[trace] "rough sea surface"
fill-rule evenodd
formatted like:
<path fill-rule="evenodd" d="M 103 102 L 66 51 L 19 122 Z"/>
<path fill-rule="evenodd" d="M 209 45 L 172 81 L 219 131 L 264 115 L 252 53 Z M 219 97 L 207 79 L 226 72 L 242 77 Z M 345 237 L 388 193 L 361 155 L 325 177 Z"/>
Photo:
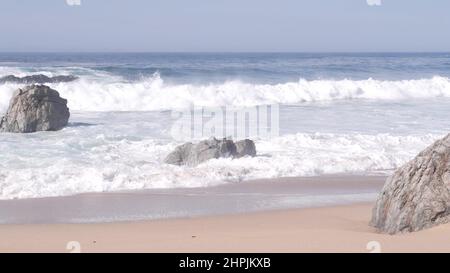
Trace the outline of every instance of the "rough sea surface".
<path fill-rule="evenodd" d="M 64 54 L 0 53 L 0 76 L 13 75 L 20 77 L 42 73 L 48 76 L 72 75 L 80 78 L 74 82 L 49 84 L 67 99 L 72 114 L 69 127 L 57 132 L 43 132 L 21 135 L 0 133 L 0 199 L 27 198 L 71 195 L 81 193 L 164 188 L 205 187 L 227 183 L 244 182 L 249 179 L 344 174 L 388 174 L 409 160 L 434 141 L 450 132 L 448 113 L 450 106 L 450 54 L 443 53 L 425 54 L 278 54 L 226 53 L 190 54 Z M 226 107 L 238 112 L 265 106 L 278 105 L 279 134 L 275 136 L 247 135 L 256 141 L 258 156 L 254 158 L 212 160 L 196 167 L 169 166 L 163 163 L 165 156 L 183 141 L 174 136 L 173 127 L 178 121 L 176 113 L 195 107 L 204 111 Z M 13 92 L 24 85 L 10 83 L 0 84 L 0 112 L 5 112 Z"/>

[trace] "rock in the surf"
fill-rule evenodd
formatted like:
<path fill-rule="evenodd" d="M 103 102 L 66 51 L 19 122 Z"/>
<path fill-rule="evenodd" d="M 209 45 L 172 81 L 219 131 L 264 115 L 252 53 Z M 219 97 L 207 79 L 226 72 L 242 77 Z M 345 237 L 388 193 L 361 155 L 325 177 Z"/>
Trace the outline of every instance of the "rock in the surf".
<path fill-rule="evenodd" d="M 32 85 L 16 91 L 13 96 L 6 114 L 0 121 L 0 132 L 23 133 L 30 133 L 38 131 L 54 131 L 59 130 L 67 126 L 70 115 L 66 99 L 61 98 L 58 92 L 44 85 Z"/>
<path fill-rule="evenodd" d="M 186 143 L 182 145 L 177 147 L 174 151 L 167 156 L 165 160 L 165 163 L 174 165 L 178 165 L 180 166 L 185 164 L 191 153 L 194 145 L 191 143 Z"/>
<path fill-rule="evenodd" d="M 380 231 L 384 233 L 394 234 L 405 232 L 414 232 L 441 224 L 450 222 L 450 134 L 444 138 L 436 142 L 418 155 L 417 157 L 396 171 L 387 181 L 379 197 L 373 210 L 371 225 L 375 227 Z"/>
<path fill-rule="evenodd" d="M 195 166 L 211 159 L 226 158 L 238 158 L 246 156 L 256 156 L 256 150 L 254 142 L 250 140 L 235 143 L 231 140 L 223 139 L 222 141 L 215 138 L 210 138 L 212 139 L 202 141 L 197 144 L 187 143 L 177 147 L 173 152 L 169 154 L 165 160 L 165 163 L 175 165 L 182 165 Z"/>
<path fill-rule="evenodd" d="M 242 157 L 249 156 L 253 157 L 256 156 L 256 148 L 255 143 L 251 140 L 246 139 L 246 140 L 239 141 L 235 143 L 236 147 L 236 153 L 235 157 L 239 158 Z"/>
<path fill-rule="evenodd" d="M 45 76 L 47 75 L 37 74 L 39 75 L 34 75 L 22 77 L 18 77 L 13 75 L 10 75 L 0 78 L 0 83 L 8 83 L 29 84 L 36 84 L 55 83 L 70 82 L 74 81 L 78 79 L 79 78 L 74 76 L 68 75 L 64 75 L 52 77 Z"/>

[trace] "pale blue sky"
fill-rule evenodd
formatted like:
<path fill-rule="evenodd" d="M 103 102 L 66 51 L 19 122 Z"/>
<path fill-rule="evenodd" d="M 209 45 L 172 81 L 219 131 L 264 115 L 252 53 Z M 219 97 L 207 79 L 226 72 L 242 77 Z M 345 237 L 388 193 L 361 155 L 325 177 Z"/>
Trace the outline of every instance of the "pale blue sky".
<path fill-rule="evenodd" d="M 450 0 L 383 0 L 383 6 L 375 7 L 368 6 L 365 0 L 82 0 L 82 5 L 78 7 L 68 6 L 64 0 L 0 0 L 0 51 L 204 51 L 295 51 L 299 52 L 344 51 L 450 51 Z"/>

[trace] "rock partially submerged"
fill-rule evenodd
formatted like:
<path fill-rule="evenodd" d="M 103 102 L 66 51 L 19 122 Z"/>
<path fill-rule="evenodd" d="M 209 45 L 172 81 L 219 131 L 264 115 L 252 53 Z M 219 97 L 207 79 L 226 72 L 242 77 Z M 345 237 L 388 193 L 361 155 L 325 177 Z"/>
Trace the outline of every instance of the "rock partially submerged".
<path fill-rule="evenodd" d="M 59 130 L 67 126 L 70 115 L 69 109 L 67 107 L 67 100 L 60 97 L 58 92 L 44 85 L 32 85 L 16 91 L 13 96 L 6 114 L 0 121 L 0 132 L 23 133 L 30 133 L 38 131 L 54 131 Z"/>
<path fill-rule="evenodd" d="M 256 148 L 255 143 L 251 140 L 247 139 L 245 140 L 239 141 L 235 143 L 236 148 L 236 152 L 235 157 L 239 158 L 242 157 L 248 156 L 255 157 L 256 155 Z"/>
<path fill-rule="evenodd" d="M 211 139 L 199 142 L 198 144 L 186 143 L 178 147 L 165 159 L 165 163 L 175 165 L 182 165 L 195 166 L 211 159 L 226 158 L 240 158 L 246 156 L 256 156 L 256 148 L 254 142 L 250 140 L 245 140 L 237 142 L 236 143 L 231 140 L 224 139 L 219 141 L 215 138 L 211 138 Z"/>
<path fill-rule="evenodd" d="M 395 234 L 405 232 L 414 232 L 437 225 L 450 222 L 450 134 L 443 139 L 436 142 L 418 155 L 415 159 L 411 161 L 396 171 L 387 181 L 376 203 L 373 213 L 371 224 L 383 233 Z"/>
<path fill-rule="evenodd" d="M 74 76 L 68 75 L 64 75 L 52 77 L 45 76 L 47 75 L 37 74 L 39 75 L 34 75 L 22 77 L 17 77 L 13 75 L 10 75 L 0 78 L 0 83 L 8 83 L 29 84 L 36 84 L 55 83 L 70 82 L 74 81 L 78 79 L 79 78 Z"/>

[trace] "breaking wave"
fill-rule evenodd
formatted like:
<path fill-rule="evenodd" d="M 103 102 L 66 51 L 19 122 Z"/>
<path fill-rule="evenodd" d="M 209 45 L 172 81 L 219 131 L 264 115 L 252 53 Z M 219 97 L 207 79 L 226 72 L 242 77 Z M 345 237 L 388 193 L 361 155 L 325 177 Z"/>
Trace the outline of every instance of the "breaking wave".
<path fill-rule="evenodd" d="M 69 102 L 69 106 L 72 110 L 89 111 L 146 111 L 180 109 L 185 109 L 194 105 L 208 107 L 227 106 L 246 107 L 260 105 L 279 104 L 293 104 L 305 102 L 313 102 L 362 99 L 377 100 L 396 100 L 450 97 L 450 78 L 438 76 L 426 79 L 387 81 L 373 79 L 361 80 L 310 80 L 300 79 L 299 81 L 276 84 L 258 84 L 239 81 L 228 81 L 221 83 L 197 84 L 176 84 L 167 82 L 157 73 L 151 77 L 134 82 L 114 78 L 110 78 L 105 75 L 101 78 L 97 77 L 83 77 L 75 82 L 50 84 L 51 87 L 59 91 Z M 16 84 L 2 84 L 0 88 L 0 110 L 4 111 L 14 90 L 21 86 Z"/>

